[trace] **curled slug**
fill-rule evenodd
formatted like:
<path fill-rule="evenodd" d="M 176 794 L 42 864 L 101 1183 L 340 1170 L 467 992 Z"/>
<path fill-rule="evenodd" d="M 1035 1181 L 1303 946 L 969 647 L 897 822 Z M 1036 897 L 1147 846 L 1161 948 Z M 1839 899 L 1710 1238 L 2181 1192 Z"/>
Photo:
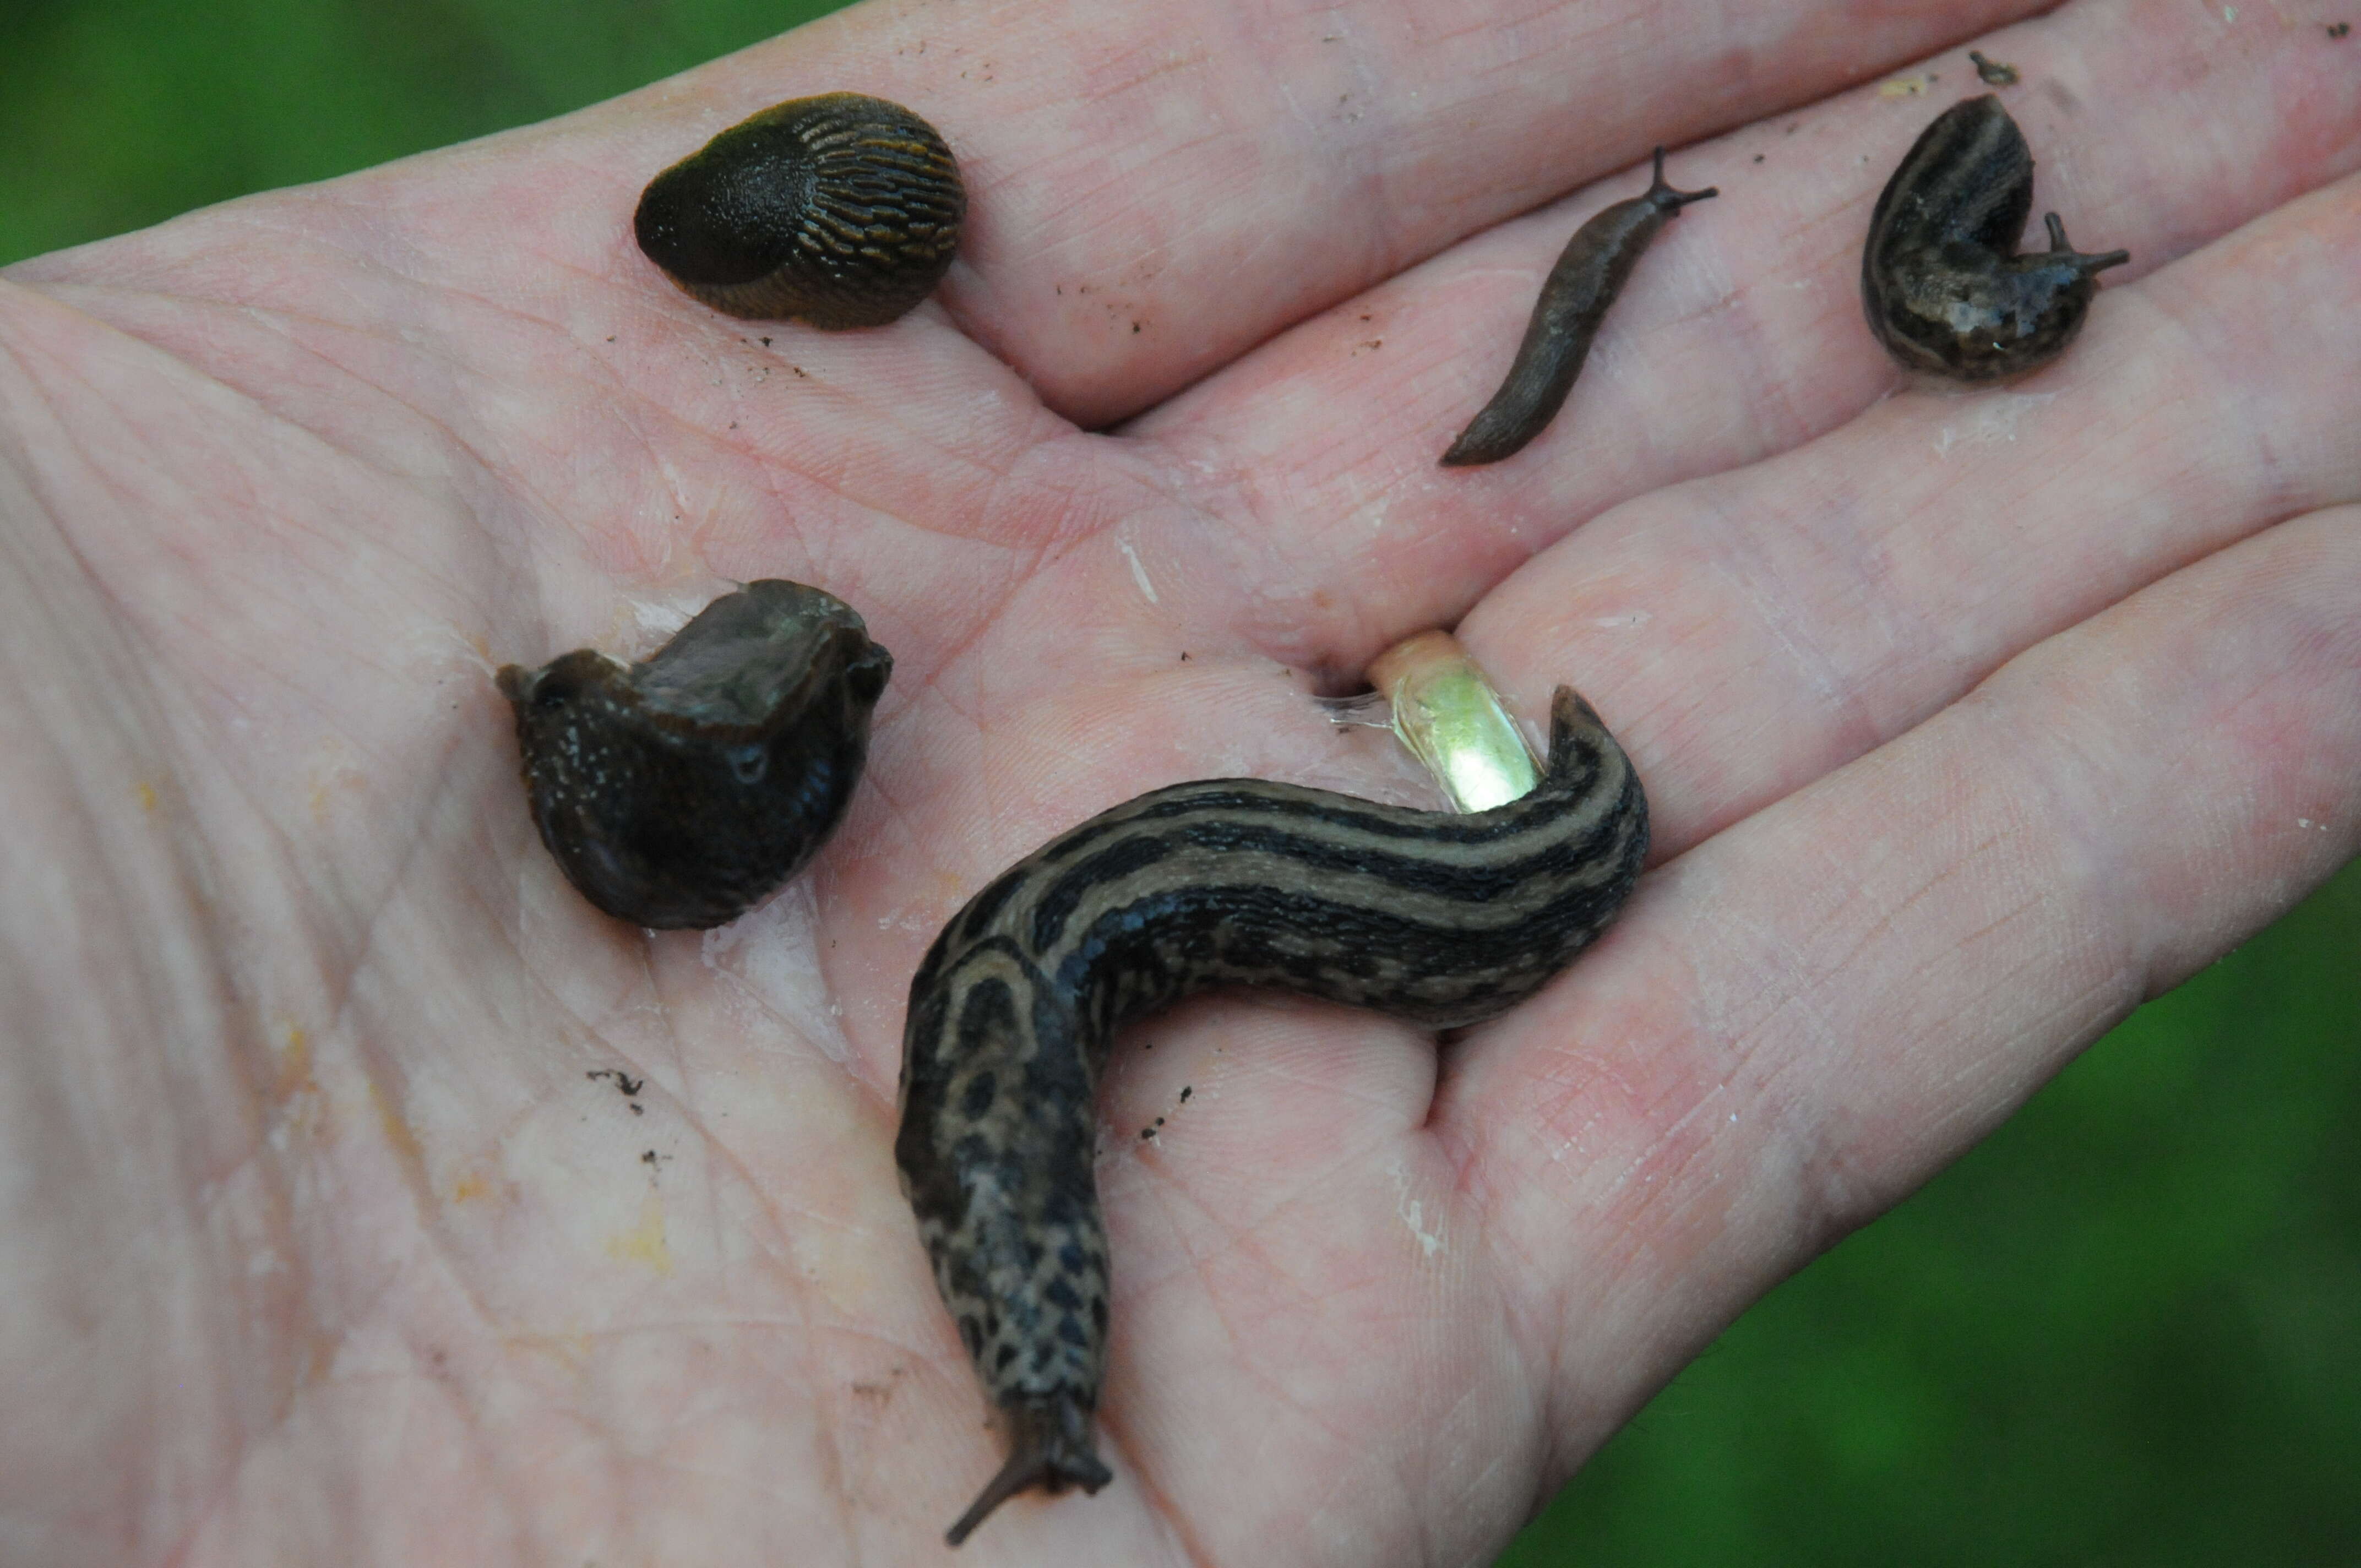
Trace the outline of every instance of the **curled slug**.
<path fill-rule="evenodd" d="M 1580 226 L 1562 252 L 1543 285 L 1508 376 L 1496 393 L 1439 460 L 1444 466 L 1477 466 L 1499 461 L 1519 452 L 1541 433 L 1564 405 L 1603 319 L 1646 248 L 1668 220 L 1686 204 L 1717 196 L 1716 187 L 1691 192 L 1676 192 L 1664 181 L 1664 148 L 1654 150 L 1653 184 L 1642 195 L 1610 205 Z"/>
<path fill-rule="evenodd" d="M 1648 840 L 1645 798 L 1631 764 L 1592 709 L 1569 688 L 1557 688 L 1544 776 L 1527 795 L 1465 817 L 1389 806 L 1311 788 L 1235 778 L 1181 784 L 1140 795 L 1061 834 L 994 880 L 946 925 L 913 980 L 906 1021 L 895 1158 L 939 1288 L 1009 1443 L 1007 1462 L 947 1535 L 956 1546 L 1003 1500 L 1027 1488 L 1095 1490 L 1111 1478 L 1092 1443 L 1108 1332 L 1107 1245 L 1093 1176 L 1094 1091 L 1112 1037 L 1128 1020 L 1215 985 L 1269 985 L 1444 1028 L 1492 1018 L 1534 993 L 1611 921 L 1637 879 Z"/>
<path fill-rule="evenodd" d="M 633 222 L 639 246 L 680 288 L 715 309 L 743 318 L 795 318 L 829 330 L 884 325 L 904 315 L 932 290 L 951 264 L 965 213 L 965 196 L 954 157 L 935 128 L 906 108 L 873 97 L 840 93 L 782 103 L 718 135 L 701 150 L 654 177 L 642 194 Z"/>
<path fill-rule="evenodd" d="M 601 911 L 651 928 L 708 927 L 727 922 L 762 900 L 806 864 L 836 827 L 865 760 L 872 710 L 892 671 L 891 654 L 869 640 L 861 616 L 829 593 L 788 581 L 763 580 L 714 600 L 647 661 L 627 666 L 588 648 L 566 653 L 537 670 L 503 666 L 496 683 L 512 705 L 525 784 L 540 837 L 573 884 Z"/>
<path fill-rule="evenodd" d="M 1926 127 L 1885 187 L 1873 211 L 1863 258 L 1861 289 L 1868 322 L 1877 338 L 1904 367 L 1979 382 L 2025 373 L 2058 356 L 2080 330 L 2097 286 L 2095 273 L 2129 261 L 2125 249 L 2089 255 L 2072 250 L 2057 213 L 2044 215 L 2051 248 L 2020 255 L 2016 248 L 2031 208 L 2034 165 L 2022 132 L 1994 95 L 1985 94 L 1956 104 Z"/>

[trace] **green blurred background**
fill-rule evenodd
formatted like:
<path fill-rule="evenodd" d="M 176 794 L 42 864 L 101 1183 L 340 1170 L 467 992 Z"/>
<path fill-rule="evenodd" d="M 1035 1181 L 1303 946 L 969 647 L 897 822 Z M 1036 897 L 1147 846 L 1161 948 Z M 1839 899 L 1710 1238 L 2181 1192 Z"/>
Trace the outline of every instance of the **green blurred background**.
<path fill-rule="evenodd" d="M 1612 1443 L 1500 1560 L 1500 1568 L 1566 1564 L 2361 1564 L 2361 865 L 2356 865 L 2264 936 L 2107 1036 L 1996 1135 L 1899 1210 L 1838 1248 L 1757 1306 Z M 584 105 L 781 31 L 834 6 L 800 0 L 0 0 L 0 263 L 102 236 L 257 189 L 316 179 Z"/>

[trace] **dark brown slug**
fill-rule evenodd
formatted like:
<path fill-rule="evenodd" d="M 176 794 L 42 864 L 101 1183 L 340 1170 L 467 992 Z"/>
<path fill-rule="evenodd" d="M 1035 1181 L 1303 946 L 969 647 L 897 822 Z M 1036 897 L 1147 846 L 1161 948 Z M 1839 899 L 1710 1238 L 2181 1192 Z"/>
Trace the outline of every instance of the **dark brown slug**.
<path fill-rule="evenodd" d="M 639 247 L 681 288 L 715 309 L 744 318 L 793 318 L 829 330 L 883 325 L 906 313 L 937 285 L 953 259 L 966 207 L 956 159 L 934 127 L 906 108 L 875 97 L 840 93 L 781 103 L 718 135 L 701 150 L 654 177 L 642 197 L 633 221 Z"/>
<path fill-rule="evenodd" d="M 1971 49 L 1968 53 L 1981 81 L 1987 85 L 1997 86 L 2015 85 L 2020 80 L 2020 73 L 2015 65 L 1990 60 L 1979 51 Z"/>
<path fill-rule="evenodd" d="M 1716 187 L 1691 192 L 1675 192 L 1664 179 L 1664 149 L 1654 150 L 1653 184 L 1643 194 L 1611 205 L 1580 225 L 1547 277 L 1508 376 L 1499 389 L 1439 461 L 1445 466 L 1477 466 L 1499 461 L 1520 451 L 1541 433 L 1564 405 L 1603 319 L 1646 248 L 1667 221 L 1686 204 L 1717 196 Z"/>
<path fill-rule="evenodd" d="M 1532 996 L 1603 930 L 1634 886 L 1648 844 L 1646 799 L 1629 761 L 1587 703 L 1563 686 L 1554 696 L 1548 761 L 1539 786 L 1513 802 L 1466 816 L 1422 811 L 1281 783 L 1233 779 L 1172 784 L 1122 804 L 1053 839 L 984 887 L 945 927 L 911 981 L 895 1157 L 939 1286 L 1010 1446 L 1005 1464 L 947 1535 L 956 1546 L 1002 1501 L 1026 1488 L 1096 1490 L 1111 1478 L 1092 1442 L 1108 1334 L 1107 1246 L 1093 1171 L 1096 1085 L 1113 1037 L 1127 1022 L 1209 986 L 1268 985 L 1443 1028 L 1489 1019 Z"/>
<path fill-rule="evenodd" d="M 1973 382 L 2020 375 L 2056 358 L 2079 332 L 2096 290 L 2096 273 L 2128 261 L 2125 249 L 2089 255 L 2072 250 L 2058 214 L 2045 214 L 2050 249 L 2019 255 L 2016 250 L 2032 204 L 2034 165 L 2025 137 L 1996 95 L 1986 94 L 1953 105 L 1922 132 L 1881 194 L 1872 218 L 1861 269 L 1861 294 L 1870 328 L 1893 356 L 1907 367 Z"/>
<path fill-rule="evenodd" d="M 835 828 L 865 760 L 872 710 L 892 671 L 891 654 L 869 640 L 861 616 L 829 593 L 792 582 L 765 579 L 713 601 L 648 660 L 628 666 L 588 648 L 568 653 L 536 670 L 504 666 L 496 682 L 512 704 L 526 788 L 540 837 L 575 886 L 598 909 L 645 927 L 717 927 L 751 908 L 804 866 Z"/>

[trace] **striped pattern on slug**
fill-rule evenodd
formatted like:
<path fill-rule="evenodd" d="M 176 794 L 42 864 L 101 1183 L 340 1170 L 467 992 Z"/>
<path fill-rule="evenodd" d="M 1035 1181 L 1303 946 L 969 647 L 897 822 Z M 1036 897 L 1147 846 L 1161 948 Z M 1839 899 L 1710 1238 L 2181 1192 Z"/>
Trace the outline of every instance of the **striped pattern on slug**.
<path fill-rule="evenodd" d="M 1581 225 L 1565 247 L 1543 284 L 1506 379 L 1439 460 L 1444 466 L 1472 466 L 1500 461 L 1520 452 L 1543 431 L 1565 402 L 1607 312 L 1620 293 L 1642 256 L 1663 227 L 1687 204 L 1718 196 L 1718 188 L 1676 192 L 1664 179 L 1664 148 L 1654 148 L 1652 184 L 1642 194 L 1610 205 Z"/>
<path fill-rule="evenodd" d="M 965 196 L 954 157 L 936 129 L 906 107 L 859 93 L 839 93 L 779 104 L 723 132 L 696 154 L 659 174 L 645 190 L 633 221 L 639 245 L 682 289 L 716 309 L 744 318 L 795 318 L 829 331 L 885 324 L 909 311 L 935 287 L 953 260 L 965 214 Z"/>
<path fill-rule="evenodd" d="M 1487 812 L 1455 817 L 1260 780 L 1213 780 L 1172 785 L 1123 804 L 1057 837 L 987 885 L 944 927 L 913 980 L 906 1024 L 896 1160 L 939 1287 L 1011 1445 L 1008 1463 L 949 1534 L 955 1546 L 1003 1499 L 1028 1487 L 1096 1489 L 1110 1475 L 1094 1454 L 1090 1429 L 1105 1362 L 1108 1254 L 1093 1171 L 1095 1087 L 1112 1036 L 1126 1023 L 1192 992 L 1221 984 L 1269 985 L 1444 1028 L 1489 1019 L 1531 996 L 1607 927 L 1636 882 L 1648 841 L 1645 797 L 1629 761 L 1585 701 L 1558 687 L 1545 776 L 1532 794 Z"/>
<path fill-rule="evenodd" d="M 2058 214 L 2045 214 L 2048 251 L 2017 252 L 2033 198 L 2035 164 L 2022 132 L 1995 95 L 1985 94 L 1956 104 L 1927 125 L 1886 184 L 1873 211 L 1863 255 L 1861 293 L 1866 319 L 1878 341 L 1904 367 L 1971 382 L 2018 376 L 2055 359 L 2079 333 L 2098 287 L 2096 274 L 2129 261 L 2125 249 L 2089 255 L 2073 250 Z"/>

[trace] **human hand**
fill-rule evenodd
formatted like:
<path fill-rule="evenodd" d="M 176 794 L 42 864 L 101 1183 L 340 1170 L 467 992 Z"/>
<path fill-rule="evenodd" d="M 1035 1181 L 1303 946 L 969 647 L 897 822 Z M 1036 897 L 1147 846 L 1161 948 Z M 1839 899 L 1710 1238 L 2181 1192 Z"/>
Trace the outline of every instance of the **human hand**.
<path fill-rule="evenodd" d="M 1831 7 L 1491 19 L 1393 5 L 1297 16 L 1053 8 L 862 10 L 569 119 L 19 267 L 0 290 L 0 514 L 8 520 L 11 1091 L 3 1101 L 0 1510 L 25 1561 L 939 1561 L 940 1531 L 998 1462 L 978 1391 L 929 1282 L 889 1160 L 904 988 L 940 921 L 997 869 L 1094 809 L 1173 779 L 1238 773 L 1411 799 L 1408 773 L 1375 738 L 1336 735 L 1304 700 L 1406 632 L 1453 622 L 1528 719 L 1562 679 L 1594 700 L 1649 781 L 1659 865 L 1609 938 L 1533 1003 L 1444 1049 L 1400 1025 L 1283 999 L 1211 997 L 1133 1032 L 1103 1095 L 1116 1302 L 1097 1499 L 1012 1503 L 964 1551 L 980 1561 L 1476 1562 L 1724 1322 L 1819 1248 L 1908 1192 L 2121 1014 L 2264 924 L 2355 851 L 2361 699 L 2352 412 L 2361 86 L 2318 27 L 2077 3 L 2023 28 Z M 591 643 L 634 654 L 734 578 L 811 581 L 852 601 L 896 658 L 864 789 L 810 876 L 721 933 L 648 937 L 590 912 L 533 840 L 490 667 Z M 970 182 L 970 242 L 939 302 L 884 332 L 840 336 L 720 319 L 670 290 L 631 246 L 628 215 L 647 176 L 758 106 L 842 86 L 906 102 L 946 132 Z M 1919 126 L 1972 83 L 1970 44 L 2024 71 L 2006 96 L 2078 240 L 2132 250 L 2064 360 L 2023 384 L 1964 396 L 1904 391 L 1861 321 L 1854 284 L 1869 203 Z M 1549 260 L 1660 140 L 1678 182 L 1721 187 L 1644 260 L 1558 423 L 1511 463 L 1455 475 L 1434 460 L 1496 382 Z M 1877 94 L 1921 55 L 1942 78 L 1924 99 Z"/>

